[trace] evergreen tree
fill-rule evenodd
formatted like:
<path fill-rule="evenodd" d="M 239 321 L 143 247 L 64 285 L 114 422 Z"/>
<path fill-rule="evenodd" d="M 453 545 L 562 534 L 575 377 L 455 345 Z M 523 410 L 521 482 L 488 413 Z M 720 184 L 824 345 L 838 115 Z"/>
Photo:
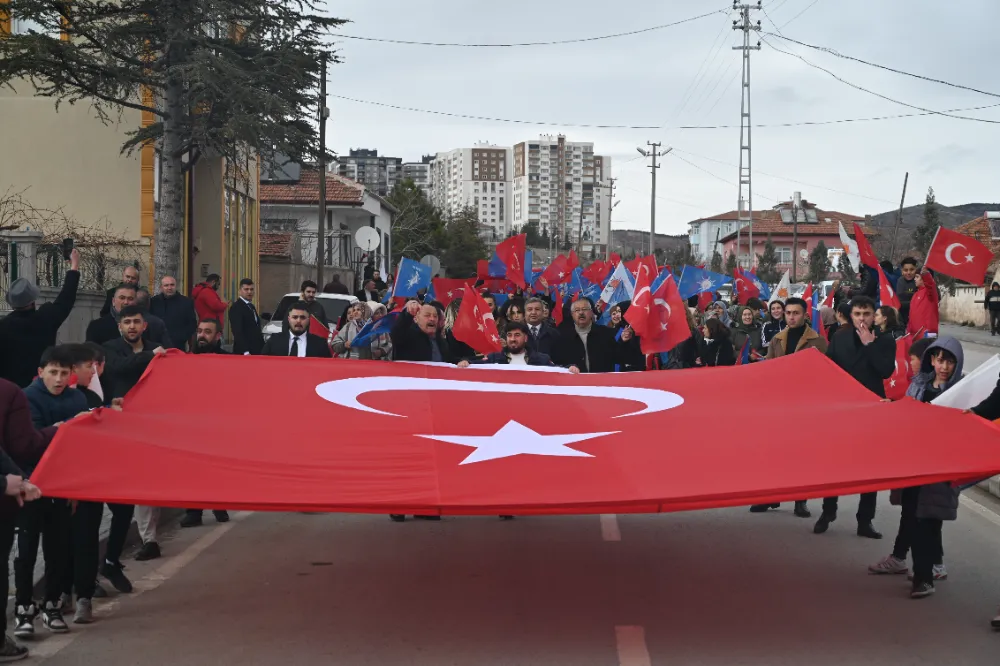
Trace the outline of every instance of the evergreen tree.
<path fill-rule="evenodd" d="M 480 226 L 477 212 L 474 208 L 467 206 L 448 219 L 444 227 L 444 233 L 445 243 L 440 255 L 441 263 L 447 267 L 450 275 L 457 277 L 465 277 L 475 275 L 478 261 L 488 258 L 490 251 L 480 235 Z"/>
<path fill-rule="evenodd" d="M 732 276 L 736 269 L 737 265 L 737 259 L 735 253 L 729 253 L 726 258 L 725 265 L 725 273 Z"/>
<path fill-rule="evenodd" d="M 756 274 L 760 280 L 766 284 L 775 284 L 782 278 L 777 269 L 778 259 L 777 253 L 770 234 L 768 234 L 765 244 L 763 254 L 757 256 L 757 267 Z"/>
<path fill-rule="evenodd" d="M 572 249 L 574 245 L 571 239 L 569 230 L 566 230 L 564 240 L 563 246 L 562 248 L 565 253 Z"/>
<path fill-rule="evenodd" d="M 817 284 L 828 279 L 830 271 L 830 264 L 828 256 L 828 251 L 824 243 L 821 240 L 818 245 L 813 248 L 809 255 L 808 266 L 807 281 L 813 284 Z"/>
<path fill-rule="evenodd" d="M 929 186 L 925 201 L 923 221 L 914 231 L 912 236 L 915 248 L 922 256 L 926 256 L 928 250 L 939 227 L 939 213 L 933 188 Z"/>
<path fill-rule="evenodd" d="M 845 253 L 840 256 L 837 269 L 841 275 L 841 282 L 849 285 L 853 285 L 857 283 L 857 274 L 853 267 L 847 254 Z"/>
<path fill-rule="evenodd" d="M 713 254 L 710 265 L 710 270 L 714 272 L 721 273 L 723 268 L 723 259 L 721 254 L 716 250 Z"/>
<path fill-rule="evenodd" d="M 544 238 L 539 232 L 539 222 L 534 220 L 533 220 L 523 225 L 520 232 L 526 234 L 526 247 L 538 247 L 547 246 L 547 233 Z"/>
<path fill-rule="evenodd" d="M 124 123 L 128 137 L 121 149 L 125 154 L 152 143 L 161 157 L 159 210 L 153 240 L 155 277 L 180 274 L 185 202 L 185 174 L 205 155 L 225 157 L 228 177 L 252 187 L 257 177 L 257 159 L 270 164 L 278 154 L 298 162 L 317 158 L 317 95 L 321 60 L 340 62 L 331 52 L 327 32 L 345 21 L 323 16 L 317 0 L 223 0 L 179 2 L 160 0 L 4 0 L 2 14 L 24 20 L 38 29 L 0 38 L 0 86 L 32 87 L 36 96 L 53 98 L 55 104 L 83 102 L 106 124 Z M 125 110 L 149 112 L 153 122 L 145 124 Z"/>
<path fill-rule="evenodd" d="M 392 266 L 398 265 L 400 258 L 404 256 L 414 259 L 418 259 L 427 254 L 439 254 L 444 245 L 444 222 L 439 212 L 430 202 L 423 191 L 408 179 L 397 184 L 386 199 L 398 211 L 392 221 Z"/>
<path fill-rule="evenodd" d="M 551 240 L 549 233 L 547 228 L 542 230 L 540 241 L 540 247 L 548 248 L 550 246 Z"/>

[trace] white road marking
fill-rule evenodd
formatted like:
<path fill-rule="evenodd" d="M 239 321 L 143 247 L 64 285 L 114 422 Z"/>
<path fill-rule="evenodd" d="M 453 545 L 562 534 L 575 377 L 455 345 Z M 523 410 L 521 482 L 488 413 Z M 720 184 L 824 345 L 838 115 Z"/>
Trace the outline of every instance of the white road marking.
<path fill-rule="evenodd" d="M 602 514 L 600 517 L 600 522 L 602 538 L 605 541 L 621 541 L 621 535 L 617 519 L 616 514 Z"/>
<path fill-rule="evenodd" d="M 93 603 L 93 613 L 96 621 L 104 621 L 116 612 L 123 601 L 155 589 L 175 575 L 204 551 L 215 543 L 238 523 L 253 512 L 235 512 L 228 523 L 218 525 L 195 541 L 177 555 L 165 557 L 164 562 L 160 567 L 140 579 L 133 581 L 133 592 L 129 594 L 122 594 L 107 600 L 95 599 Z M 87 629 L 86 625 L 72 625 L 72 613 L 67 613 L 66 619 L 70 627 L 70 634 L 53 635 L 38 643 L 28 643 L 31 659 L 36 662 L 54 656 L 69 645 Z"/>
<path fill-rule="evenodd" d="M 619 666 L 651 666 L 651 661 L 645 640 L 643 626 L 615 626 Z"/>

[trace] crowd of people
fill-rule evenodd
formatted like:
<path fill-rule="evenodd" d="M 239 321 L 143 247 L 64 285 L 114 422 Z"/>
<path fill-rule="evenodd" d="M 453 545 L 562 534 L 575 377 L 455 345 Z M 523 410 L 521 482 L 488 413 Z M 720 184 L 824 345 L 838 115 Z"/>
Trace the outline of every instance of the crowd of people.
<path fill-rule="evenodd" d="M 14 636 L 25 640 L 33 635 L 37 618 L 50 633 L 70 630 L 64 613 L 73 612 L 72 623 L 85 624 L 93 620 L 92 598 L 108 594 L 98 581 L 101 577 L 123 594 L 133 590 L 121 560 L 130 523 L 137 521 L 142 542 L 136 560 L 160 558 L 157 508 L 110 504 L 110 531 L 104 556 L 99 556 L 99 534 L 104 505 L 45 497 L 27 479 L 61 424 L 99 406 L 118 410 L 151 361 L 171 348 L 194 354 L 258 355 L 452 363 L 460 367 L 476 364 L 560 366 L 575 374 L 685 369 L 763 362 L 812 348 L 824 353 L 861 385 L 885 399 L 884 381 L 893 374 L 897 339 L 905 334 L 910 300 L 923 285 L 915 261 L 907 258 L 893 274 L 901 309 L 877 304 L 867 278 L 856 290 L 834 284 L 833 307 L 820 308 L 821 332 L 814 329 L 807 314 L 811 305 L 798 296 L 766 303 L 755 297 L 733 305 L 716 296 L 701 310 L 693 297 L 686 313 L 691 336 L 669 352 L 647 355 L 627 320 L 628 300 L 608 306 L 578 295 L 558 305 L 548 294 L 515 292 L 498 308 L 496 294 L 482 292 L 498 329 L 503 351 L 481 355 L 453 334 L 462 299 L 446 305 L 424 296 L 399 302 L 391 329 L 355 344 L 366 325 L 390 315 L 382 301 L 388 284 L 371 271 L 338 322 L 327 322 L 314 281 L 301 284 L 300 299 L 288 307 L 280 331 L 265 339 L 254 302 L 255 284 L 243 278 L 236 299 L 227 305 L 218 294 L 221 278 L 214 274 L 193 288 L 190 298 L 178 292 L 174 276 L 162 276 L 156 296 L 140 285 L 136 268 L 126 268 L 121 283 L 108 290 L 104 309 L 87 327 L 85 341 L 56 345 L 57 332 L 73 308 L 79 283 L 78 254 L 74 251 L 61 291 L 52 302 L 39 305 L 39 289 L 24 279 L 13 282 L 5 296 L 12 312 L 0 320 L 0 486 L 0 547 L 6 546 L 6 563 L 16 535 Z M 903 508 L 892 553 L 868 568 L 874 574 L 908 574 L 907 554 L 913 559 L 911 596 L 926 598 L 947 575 L 943 560 L 942 523 L 956 518 L 959 491 L 946 483 L 894 490 L 890 500 Z M 914 378 L 907 395 L 927 403 L 954 385 L 963 375 L 963 350 L 957 339 L 924 337 L 909 348 Z M 859 537 L 882 539 L 875 526 L 876 493 L 862 495 L 856 518 Z M 838 497 L 825 498 L 813 532 L 823 534 L 837 518 Z M 997 390 L 972 411 L 988 419 L 1000 418 L 1000 383 Z M 45 586 L 36 600 L 33 577 L 39 544 L 44 556 Z M 28 651 L 6 635 L 0 661 L 23 658 Z M 203 510 L 189 509 L 180 522 L 184 528 L 203 524 Z M 351 295 L 337 275 L 322 291 Z M 328 338 L 310 332 L 312 319 L 332 328 Z M 811 518 L 806 500 L 793 503 L 795 516 Z M 227 310 L 232 352 L 222 347 Z M 777 503 L 750 507 L 758 515 L 778 508 Z M 229 520 L 226 511 L 214 511 L 217 522 Z"/>

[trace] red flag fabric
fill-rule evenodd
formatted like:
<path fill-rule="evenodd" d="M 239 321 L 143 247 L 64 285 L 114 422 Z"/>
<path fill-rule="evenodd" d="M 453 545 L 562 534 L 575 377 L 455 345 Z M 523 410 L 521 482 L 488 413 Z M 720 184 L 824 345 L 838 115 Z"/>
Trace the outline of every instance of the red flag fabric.
<path fill-rule="evenodd" d="M 482 296 L 470 287 L 465 290 L 470 296 L 463 298 L 451 332 L 456 339 L 468 345 L 478 353 L 487 354 L 502 351 L 499 333 L 491 310 Z"/>
<path fill-rule="evenodd" d="M 632 275 L 633 279 L 633 283 L 637 280 L 638 276 L 639 267 L 643 259 L 643 257 L 636 256 L 633 260 L 624 262 L 625 267 Z"/>
<path fill-rule="evenodd" d="M 567 258 L 567 267 L 570 272 L 579 267 L 580 263 L 579 259 L 574 249 L 570 249 L 569 254 Z"/>
<path fill-rule="evenodd" d="M 926 267 L 971 284 L 984 285 L 988 268 L 994 257 L 993 253 L 984 245 L 975 239 L 943 227 L 939 227 L 924 262 Z"/>
<path fill-rule="evenodd" d="M 861 263 L 874 269 L 878 267 L 878 260 L 872 248 L 858 223 L 854 223 L 855 241 L 857 242 Z"/>
<path fill-rule="evenodd" d="M 507 239 L 496 246 L 495 251 L 498 258 L 507 267 L 507 277 L 518 287 L 525 288 L 527 284 L 524 277 L 525 270 L 524 266 L 526 249 L 526 234 L 522 233 Z"/>
<path fill-rule="evenodd" d="M 737 266 L 734 271 L 734 283 L 736 287 L 738 298 L 738 304 L 745 305 L 750 298 L 759 298 L 760 294 L 760 289 L 753 283 L 753 278 L 745 273 Z"/>
<path fill-rule="evenodd" d="M 596 260 L 589 265 L 582 273 L 583 277 L 593 284 L 600 284 L 607 275 L 610 264 L 607 264 L 600 260 Z"/>
<path fill-rule="evenodd" d="M 561 254 L 557 256 L 543 272 L 539 279 L 543 287 L 551 286 L 567 282 L 571 279 L 571 275 L 572 269 L 570 269 L 568 260 L 565 256 Z"/>
<path fill-rule="evenodd" d="M 896 351 L 894 371 L 891 377 L 884 381 L 884 387 L 887 398 L 894 401 L 904 398 L 912 378 L 912 373 L 909 361 L 909 350 L 912 345 L 913 336 L 907 335 L 896 340 Z"/>
<path fill-rule="evenodd" d="M 638 260 L 634 274 L 636 276 L 631 307 L 626 311 L 624 317 L 635 332 L 641 337 L 649 335 L 658 336 L 660 333 L 659 320 L 653 313 L 653 295 L 650 290 L 653 282 L 657 277 L 655 257 L 650 256 Z M 626 262 L 626 267 L 631 271 L 631 267 Z"/>
<path fill-rule="evenodd" d="M 491 293 L 504 293 L 508 294 L 512 293 L 516 290 L 516 286 L 508 280 L 503 278 L 491 278 L 483 281 L 482 288 Z"/>
<path fill-rule="evenodd" d="M 99 410 L 64 423 L 31 477 L 47 496 L 140 505 L 245 510 L 492 515 L 628 513 L 690 510 L 843 495 L 1000 474 L 996 426 L 958 411 L 908 400 L 885 404 L 818 352 L 809 350 L 744 368 L 584 375 L 492 369 L 472 370 L 414 364 L 185 354 L 173 351 L 153 361 L 143 379 L 126 398 L 123 411 Z M 776 403 L 782 405 L 784 435 L 753 427 L 737 438 L 704 438 L 704 426 L 722 403 L 733 422 L 753 422 Z M 865 423 L 865 437 L 815 438 L 804 456 L 800 435 L 820 423 Z M 823 400 L 802 389 L 804 381 L 824 388 Z M 190 387 L 213 385 L 213 401 Z M 268 376 L 268 391 L 247 391 Z M 308 413 L 309 419 L 287 419 L 289 413 Z M 768 391 L 747 392 L 746 386 L 768 386 Z M 739 381 L 724 381 L 724 373 L 738 373 Z M 224 419 L 226 413 L 244 413 L 248 418 Z M 335 422 L 338 436 L 330 437 L 330 424 Z"/>
<path fill-rule="evenodd" d="M 668 276 L 653 294 L 651 311 L 646 321 L 646 335 L 640 337 L 641 351 L 645 354 L 665 352 L 669 351 L 692 335 L 687 320 L 686 307 L 672 276 Z"/>
<path fill-rule="evenodd" d="M 610 252 L 609 259 L 612 266 L 616 266 L 621 263 L 621 259 L 620 255 L 614 252 Z"/>
<path fill-rule="evenodd" d="M 455 299 L 462 298 L 468 281 L 463 279 L 433 278 L 432 283 L 435 299 L 446 307 Z"/>
<path fill-rule="evenodd" d="M 827 307 L 834 308 L 834 300 L 836 292 L 832 287 L 828 292 L 828 293 L 822 304 L 823 307 Z"/>
<path fill-rule="evenodd" d="M 330 329 L 313 315 L 310 315 L 310 320 L 309 333 L 321 337 L 329 343 Z"/>
<path fill-rule="evenodd" d="M 698 294 L 698 303 L 697 307 L 700 312 L 705 312 L 707 308 L 713 301 L 714 296 L 713 292 L 702 292 Z"/>
<path fill-rule="evenodd" d="M 880 265 L 876 265 L 879 281 L 879 301 L 881 305 L 887 305 L 895 308 L 898 312 L 901 306 L 898 298 L 884 272 Z"/>
<path fill-rule="evenodd" d="M 555 297 L 554 308 L 551 314 L 554 322 L 558 327 L 564 322 L 563 308 L 563 301 L 562 294 L 559 290 L 555 290 Z"/>
<path fill-rule="evenodd" d="M 478 279 L 484 280 L 489 279 L 489 260 L 477 260 L 477 275 Z"/>
<path fill-rule="evenodd" d="M 911 299 L 907 328 L 907 332 L 916 336 L 928 333 L 937 334 L 939 329 L 939 296 L 936 284 L 931 274 L 925 271 L 921 275 L 922 284 Z"/>
<path fill-rule="evenodd" d="M 806 311 L 805 316 L 806 322 L 811 325 L 813 312 L 812 300 L 813 290 L 812 284 L 808 284 L 804 292 L 801 297 L 806 303 Z"/>

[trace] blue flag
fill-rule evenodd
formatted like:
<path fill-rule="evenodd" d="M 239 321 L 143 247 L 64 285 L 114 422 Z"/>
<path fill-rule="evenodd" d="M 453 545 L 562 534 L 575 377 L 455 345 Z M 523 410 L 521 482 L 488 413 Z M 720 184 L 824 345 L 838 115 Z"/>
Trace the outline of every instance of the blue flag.
<path fill-rule="evenodd" d="M 509 295 L 505 293 L 492 293 L 494 300 L 496 306 L 498 310 L 509 300 Z"/>
<path fill-rule="evenodd" d="M 819 289 L 814 289 L 811 297 L 812 315 L 811 325 L 814 330 L 818 332 L 822 331 L 821 306 Z"/>
<path fill-rule="evenodd" d="M 533 256 L 533 252 L 529 249 L 525 251 L 524 264 L 524 279 L 527 286 L 526 291 L 530 291 L 531 286 L 533 283 L 533 272 L 532 268 Z"/>
<path fill-rule="evenodd" d="M 387 305 L 389 304 L 393 296 L 393 289 L 390 287 L 386 292 L 386 293 L 382 300 L 382 304 Z"/>
<path fill-rule="evenodd" d="M 499 259 L 498 255 L 494 252 L 488 264 L 488 271 L 489 277 L 496 278 L 507 278 L 507 269 L 505 264 Z"/>
<path fill-rule="evenodd" d="M 600 298 L 602 290 L 601 286 L 597 284 L 591 283 L 584 278 L 581 279 L 584 284 L 584 287 L 581 293 L 583 297 L 588 298 L 592 303 L 596 303 Z"/>
<path fill-rule="evenodd" d="M 580 268 L 575 268 L 572 272 L 570 280 L 567 287 L 567 293 L 570 295 L 580 294 L 583 290 L 582 277 L 582 272 Z"/>
<path fill-rule="evenodd" d="M 759 279 L 756 274 L 748 270 L 743 272 L 752 279 L 751 280 L 754 285 L 760 292 L 760 300 L 766 303 L 770 301 L 771 295 L 771 287 Z"/>
<path fill-rule="evenodd" d="M 371 320 L 359 331 L 357 335 L 351 343 L 353 348 L 354 347 L 368 343 L 377 336 L 384 334 L 389 333 L 400 313 L 397 311 L 388 314 L 376 322 Z"/>
<path fill-rule="evenodd" d="M 689 266 L 684 266 L 678 286 L 680 297 L 685 300 L 700 293 L 710 291 L 716 291 L 719 287 L 732 281 L 731 277 L 703 269 Z"/>
<path fill-rule="evenodd" d="M 395 297 L 406 298 L 415 298 L 421 289 L 430 289 L 432 284 L 432 273 L 430 267 L 413 260 L 403 257 L 400 263 L 394 287 Z"/>
<path fill-rule="evenodd" d="M 748 337 L 742 348 L 740 355 L 737 361 L 737 365 L 745 365 L 750 363 L 750 338 Z"/>

